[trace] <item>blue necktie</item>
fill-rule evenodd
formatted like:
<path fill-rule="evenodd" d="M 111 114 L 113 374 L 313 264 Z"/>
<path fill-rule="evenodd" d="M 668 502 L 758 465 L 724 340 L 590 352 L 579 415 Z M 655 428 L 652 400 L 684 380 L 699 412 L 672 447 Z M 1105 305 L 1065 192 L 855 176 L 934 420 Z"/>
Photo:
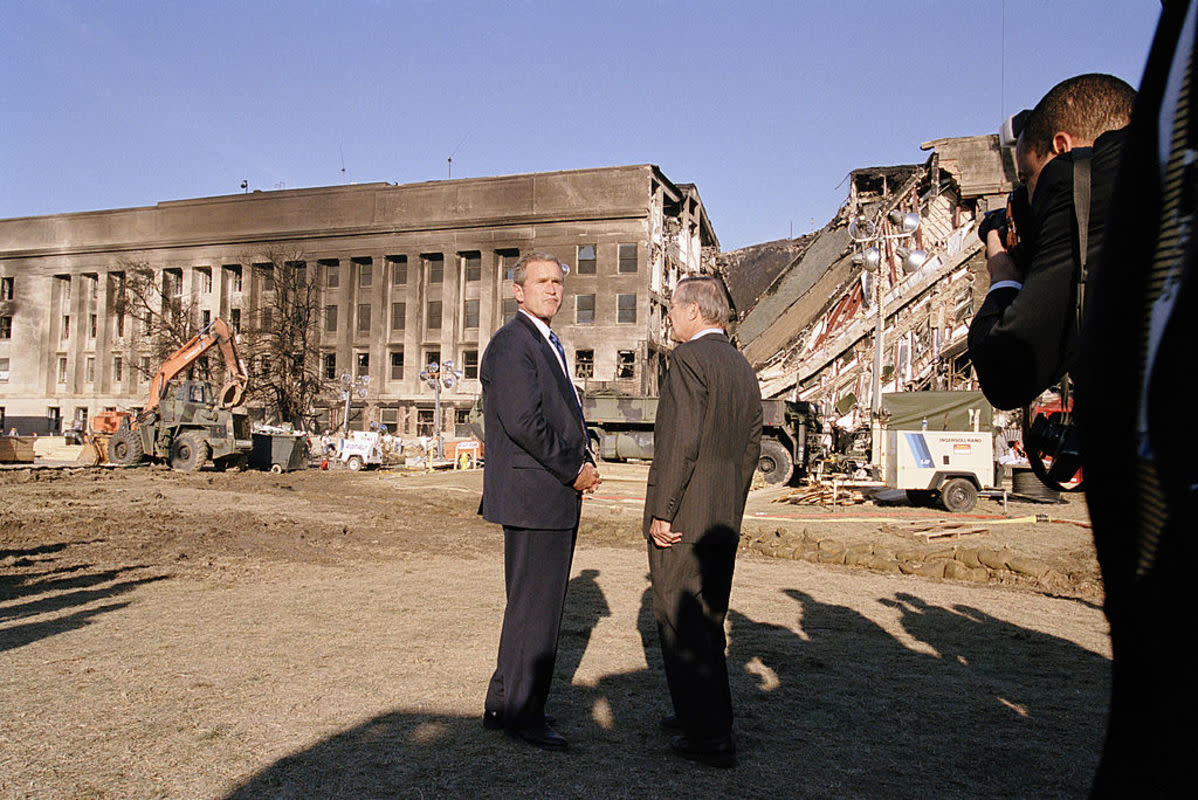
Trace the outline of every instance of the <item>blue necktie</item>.
<path fill-rule="evenodd" d="M 566 370 L 566 360 L 563 347 L 556 333 L 550 330 L 549 335 L 550 342 L 552 343 L 560 357 L 562 366 L 564 373 Z M 580 419 L 585 419 L 582 410 L 575 388 L 574 390 L 572 381 L 569 381 L 568 371 L 566 377 L 571 386 L 571 394 L 575 401 L 576 408 L 578 412 Z"/>

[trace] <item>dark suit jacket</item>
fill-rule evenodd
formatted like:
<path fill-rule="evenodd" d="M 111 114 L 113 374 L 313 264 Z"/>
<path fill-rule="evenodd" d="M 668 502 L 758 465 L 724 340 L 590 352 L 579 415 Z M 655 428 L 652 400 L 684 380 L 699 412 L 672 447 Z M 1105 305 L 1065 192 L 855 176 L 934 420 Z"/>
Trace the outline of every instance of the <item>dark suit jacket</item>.
<path fill-rule="evenodd" d="M 1004 288 L 990 292 L 971 323 L 968 340 L 970 356 L 985 396 L 996 408 L 1009 409 L 1027 405 L 1068 371 L 1073 361 L 1077 336 L 1076 291 L 1079 264 L 1077 221 L 1073 200 L 1073 152 L 1053 158 L 1042 170 L 1032 202 L 1029 221 L 1019 230 L 1025 252 L 1033 254 L 1027 267 L 1022 289 Z M 1126 129 L 1101 135 L 1092 149 L 1079 147 L 1078 151 L 1091 151 L 1091 198 L 1087 266 L 1093 270 L 1100 255 L 1105 225 Z"/>
<path fill-rule="evenodd" d="M 674 348 L 657 409 L 654 430 L 654 459 L 649 473 L 644 519 L 645 536 L 653 518 L 668 520 L 683 536 L 683 541 L 693 543 L 718 525 L 739 532 L 748 490 L 759 458 L 762 427 L 761 395 L 755 374 L 743 355 L 722 335 L 710 334 L 693 341 L 680 344 Z"/>
<path fill-rule="evenodd" d="M 479 512 L 488 521 L 507 526 L 538 529 L 571 529 L 579 523 L 580 495 L 572 486 L 587 458 L 586 437 L 572 384 L 566 377 L 551 346 L 523 313 L 519 313 L 493 336 L 486 349 L 480 367 L 485 422 L 484 487 Z"/>
<path fill-rule="evenodd" d="M 1170 2 L 1165 5 L 1135 106 L 1110 224 L 1119 235 L 1111 237 L 1087 294 L 1084 340 L 1077 373 L 1079 384 L 1079 421 L 1085 468 L 1085 486 L 1107 593 L 1108 615 L 1118 612 L 1119 601 L 1135 579 L 1137 504 L 1134 499 L 1144 325 L 1149 271 L 1154 258 L 1161 216 L 1161 167 L 1159 153 L 1159 118 L 1167 79 L 1188 2 Z M 1150 380 L 1148 415 L 1152 443 L 1168 503 L 1175 509 L 1185 509 L 1195 479 L 1195 432 L 1189 383 L 1192 379 L 1198 306 L 1195 296 L 1195 237 L 1191 236 L 1186 262 L 1190 273 L 1175 303 Z M 1198 103 L 1190 100 L 1190 143 L 1198 142 Z M 1192 203 L 1194 176 L 1188 176 Z"/>

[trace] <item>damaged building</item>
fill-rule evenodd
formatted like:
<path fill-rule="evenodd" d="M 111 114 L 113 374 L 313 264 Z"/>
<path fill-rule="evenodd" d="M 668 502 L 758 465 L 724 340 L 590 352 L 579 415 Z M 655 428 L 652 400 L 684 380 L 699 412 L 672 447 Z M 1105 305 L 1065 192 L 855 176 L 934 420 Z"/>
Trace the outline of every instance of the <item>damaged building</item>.
<path fill-rule="evenodd" d="M 118 298 L 128 264 L 143 265 L 154 273 L 164 295 L 187 297 L 200 326 L 218 315 L 236 327 L 262 325 L 274 284 L 262 254 L 285 249 L 320 287 L 319 365 L 329 389 L 317 410 L 332 428 L 340 418 L 341 376 L 371 378 L 365 398 L 353 398 L 352 428 L 379 421 L 404 434 L 433 434 L 434 391 L 418 374 L 431 362 L 454 361 L 464 378 L 441 396 L 445 431 L 464 419 L 479 393 L 478 361 L 493 332 L 516 312 L 507 273 L 522 253 L 548 250 L 570 265 L 565 304 L 554 322 L 579 387 L 655 395 L 669 345 L 665 332 L 666 298 L 681 275 L 714 272 L 719 244 L 694 184 L 674 184 L 654 165 L 627 166 L 398 185 L 381 183 L 251 193 L 159 203 L 155 206 L 0 220 L 0 426 L 26 433 L 59 432 L 65 423 L 99 411 L 142 406 L 156 365 L 147 354 L 148 331 L 123 315 Z M 251 409 L 252 414 L 270 419 L 270 408 Z"/>
<path fill-rule="evenodd" d="M 1003 204 L 1013 185 L 1014 171 L 1009 150 L 1000 149 L 997 135 L 936 139 L 921 146 L 932 153 L 924 164 L 855 169 L 851 174 L 848 198 L 833 220 L 816 233 L 721 255 L 720 268 L 738 312 L 737 339 L 759 376 L 764 396 L 809 401 L 846 431 L 868 423 L 876 392 L 935 390 L 976 389 L 966 345 L 968 325 L 988 288 L 983 245 L 975 233 L 982 214 Z M 919 214 L 919 228 L 908 235 L 899 227 L 906 212 Z M 875 378 L 875 345 L 880 315 L 883 322 L 880 374 Z M 882 257 L 875 271 L 863 256 L 866 247 L 875 246 Z M 913 250 L 927 255 L 920 265 L 902 257 Z"/>

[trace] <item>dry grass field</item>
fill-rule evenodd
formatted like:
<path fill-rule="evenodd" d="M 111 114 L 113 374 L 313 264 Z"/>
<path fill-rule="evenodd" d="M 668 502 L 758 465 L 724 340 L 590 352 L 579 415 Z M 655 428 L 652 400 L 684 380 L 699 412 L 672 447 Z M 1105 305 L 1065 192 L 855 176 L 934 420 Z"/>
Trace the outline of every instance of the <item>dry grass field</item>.
<path fill-rule="evenodd" d="M 668 709 L 647 594 L 645 547 L 638 530 L 644 466 L 611 466 L 599 496 L 585 504 L 550 709 L 572 746 L 567 753 L 542 753 L 482 729 L 478 718 L 495 651 L 503 599 L 500 534 L 475 516 L 481 475 L 324 472 L 179 474 L 161 470 L 0 470 L 0 798 L 641 798 L 666 797 L 837 798 L 1084 797 L 1102 744 L 1110 650 L 1087 530 L 1076 524 L 994 524 L 984 540 L 1051 564 L 1055 580 L 966 583 L 741 553 L 728 625 L 740 765 L 721 772 L 672 758 L 655 721 Z M 885 538 L 876 517 L 910 518 L 910 508 L 813 509 L 769 503 L 771 489 L 752 497 L 745 538 L 786 530 L 828 531 L 848 542 Z M 1075 503 L 1052 513 L 1085 519 Z M 997 517 L 1002 506 L 987 501 L 977 511 Z M 1013 515 L 1035 514 L 1041 507 L 1011 508 Z"/>

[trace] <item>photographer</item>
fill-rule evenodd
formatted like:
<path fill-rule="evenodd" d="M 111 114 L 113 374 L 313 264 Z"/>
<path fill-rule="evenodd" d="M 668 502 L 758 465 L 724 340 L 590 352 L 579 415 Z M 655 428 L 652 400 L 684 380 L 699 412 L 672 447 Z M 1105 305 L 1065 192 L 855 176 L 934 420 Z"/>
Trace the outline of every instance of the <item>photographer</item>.
<path fill-rule="evenodd" d="M 997 408 L 1010 409 L 1027 405 L 1068 371 L 1073 360 L 1078 328 L 1078 286 L 1083 264 L 1077 219 L 1087 217 L 1085 263 L 1093 263 L 1102 246 L 1105 221 L 1135 92 L 1126 82 L 1106 74 L 1087 74 L 1068 79 L 1051 89 L 1030 113 L 1018 135 L 1015 152 L 1020 186 L 1012 194 L 1004 225 L 995 226 L 989 216 L 978 231 L 985 238 L 991 286 L 985 300 L 971 324 L 968 341 L 971 359 L 985 397 Z M 1090 178 L 1075 192 L 1075 165 L 1087 163 Z M 1002 229 L 1014 227 L 1013 236 Z M 1088 184 L 1089 203 L 1084 196 Z"/>

